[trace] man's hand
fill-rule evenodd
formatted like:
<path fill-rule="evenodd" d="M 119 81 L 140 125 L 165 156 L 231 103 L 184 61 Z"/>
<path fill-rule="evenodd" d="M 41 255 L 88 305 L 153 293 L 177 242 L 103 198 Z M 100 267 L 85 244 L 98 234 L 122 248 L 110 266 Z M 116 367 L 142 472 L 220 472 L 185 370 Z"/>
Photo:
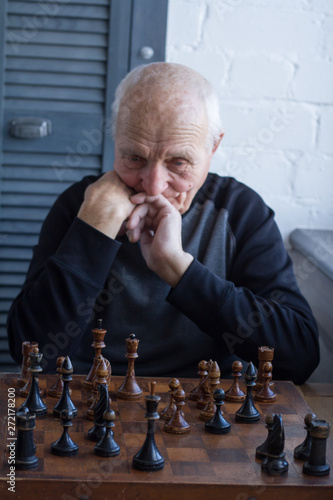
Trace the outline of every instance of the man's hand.
<path fill-rule="evenodd" d="M 181 239 L 181 215 L 169 201 L 162 195 L 152 196 L 148 196 L 144 193 L 137 193 L 131 197 L 131 202 L 137 206 L 132 212 L 126 225 L 128 232 L 128 237 L 131 242 L 136 242 L 140 240 L 142 254 L 149 268 L 152 270 L 172 287 L 176 286 L 182 276 L 193 261 L 193 256 L 183 251 Z"/>
<path fill-rule="evenodd" d="M 133 195 L 133 191 L 123 183 L 115 171 L 109 171 L 86 189 L 84 200 L 78 213 L 78 217 L 85 222 L 108 236 L 112 238 L 116 237 L 124 221 L 129 217 L 135 206 L 130 200 L 131 195 Z"/>

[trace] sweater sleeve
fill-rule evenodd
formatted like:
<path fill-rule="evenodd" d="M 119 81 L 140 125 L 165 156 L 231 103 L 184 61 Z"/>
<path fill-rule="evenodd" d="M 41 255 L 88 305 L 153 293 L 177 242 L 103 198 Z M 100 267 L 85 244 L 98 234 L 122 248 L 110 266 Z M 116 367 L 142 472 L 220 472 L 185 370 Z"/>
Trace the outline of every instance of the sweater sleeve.
<path fill-rule="evenodd" d="M 260 197 L 251 195 L 249 199 L 239 197 L 230 222 L 236 241 L 236 249 L 230 263 L 227 279 L 222 279 L 195 259 L 174 290 L 170 291 L 167 300 L 185 314 L 206 333 L 221 340 L 226 353 L 235 354 L 245 361 L 257 362 L 259 346 L 267 345 L 274 348 L 273 374 L 275 379 L 287 379 L 302 384 L 311 374 L 319 362 L 319 349 L 317 325 L 307 302 L 301 294 L 297 285 L 291 261 L 286 251 L 280 234 L 274 220 L 274 214 L 262 201 Z"/>
<path fill-rule="evenodd" d="M 30 265 L 25 282 L 20 293 L 13 303 L 8 315 L 7 326 L 10 351 L 12 356 L 17 363 L 21 362 L 22 341 L 36 341 L 42 346 L 44 371 L 49 371 L 55 369 L 57 356 L 71 355 L 75 352 L 86 329 L 87 311 L 80 313 L 83 304 L 92 310 L 97 295 L 103 288 L 121 243 L 107 237 L 75 216 L 82 200 L 76 191 L 78 187 L 74 187 L 60 196 L 51 210 L 43 225 L 38 245 L 34 249 L 33 258 Z"/>

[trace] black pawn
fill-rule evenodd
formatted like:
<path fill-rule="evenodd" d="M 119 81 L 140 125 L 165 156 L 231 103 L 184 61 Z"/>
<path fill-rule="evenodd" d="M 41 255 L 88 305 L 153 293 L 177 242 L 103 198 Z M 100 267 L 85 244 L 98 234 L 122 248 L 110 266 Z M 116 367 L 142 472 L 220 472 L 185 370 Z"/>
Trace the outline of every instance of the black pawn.
<path fill-rule="evenodd" d="M 314 420 L 311 424 L 311 428 L 310 433 L 312 440 L 312 442 L 309 460 L 303 464 L 303 473 L 308 475 L 319 476 L 323 476 L 329 474 L 330 470 L 330 465 L 326 463 L 326 443 L 329 436 L 330 428 L 330 424 L 323 420 Z"/>
<path fill-rule="evenodd" d="M 216 410 L 214 415 L 211 420 L 205 423 L 205 431 L 216 434 L 224 434 L 230 432 L 231 424 L 224 419 L 223 415 L 222 408 L 221 408 L 224 403 L 225 392 L 221 389 L 216 389 L 213 394 L 214 400 L 216 406 Z"/>
<path fill-rule="evenodd" d="M 106 430 L 104 417 L 104 413 L 110 410 L 110 401 L 108 393 L 108 388 L 106 384 L 99 384 L 98 391 L 99 389 L 99 398 L 97 403 L 94 408 L 94 425 L 88 432 L 88 439 L 97 442 L 101 440 L 105 434 Z"/>
<path fill-rule="evenodd" d="M 247 388 L 247 392 L 245 400 L 243 404 L 240 409 L 236 412 L 235 417 L 236 422 L 245 423 L 252 423 L 258 421 L 260 418 L 260 414 L 254 404 L 252 396 L 252 389 L 255 385 L 256 376 L 256 372 L 252 362 L 250 362 L 244 374 L 245 383 Z"/>
<path fill-rule="evenodd" d="M 63 432 L 61 436 L 58 440 L 51 444 L 51 453 L 60 456 L 70 456 L 78 454 L 78 445 L 73 442 L 68 433 L 69 426 L 72 426 L 73 413 L 69 410 L 62 410 L 60 415 L 61 421 L 63 428 Z"/>
<path fill-rule="evenodd" d="M 106 431 L 104 435 L 100 441 L 95 445 L 94 449 L 94 453 L 99 456 L 106 457 L 110 457 L 118 455 L 120 452 L 120 448 L 118 444 L 114 441 L 112 427 L 116 426 L 113 421 L 115 417 L 115 414 L 113 410 L 110 410 L 105 412 L 103 416 L 104 418 L 104 424 Z"/>
<path fill-rule="evenodd" d="M 19 409 L 16 415 L 17 437 L 15 444 L 15 467 L 20 470 L 29 470 L 37 467 L 38 463 L 38 459 L 35 455 L 35 446 L 33 440 L 33 430 L 35 427 L 35 423 L 36 415 L 25 410 L 21 411 Z"/>
<path fill-rule="evenodd" d="M 310 456 L 310 452 L 312 443 L 312 439 L 310 434 L 311 426 L 312 421 L 316 419 L 316 415 L 311 413 L 310 413 L 305 416 L 304 421 L 305 426 L 304 428 L 307 432 L 307 434 L 305 440 L 299 445 L 295 448 L 294 453 L 294 458 L 301 460 L 308 460 Z"/>
<path fill-rule="evenodd" d="M 71 399 L 69 391 L 69 383 L 72 379 L 71 374 L 73 373 L 73 369 L 70 358 L 67 356 L 64 360 L 62 364 L 60 369 L 61 377 L 63 381 L 63 390 L 60 399 L 57 404 L 53 410 L 53 415 L 58 418 L 63 410 L 68 410 L 72 413 L 73 417 L 76 417 L 78 412 L 76 408 Z"/>
<path fill-rule="evenodd" d="M 274 413 L 270 413 L 266 415 L 265 421 L 266 425 L 266 429 L 268 430 L 268 434 L 266 439 L 263 444 L 257 447 L 256 450 L 256 458 L 263 460 L 267 454 L 267 442 L 268 444 L 270 440 L 270 436 L 273 428 L 274 417 Z"/>
<path fill-rule="evenodd" d="M 149 471 L 156 471 L 162 469 L 164 466 L 164 459 L 159 452 L 156 445 L 154 435 L 154 428 L 155 420 L 160 418 L 157 410 L 158 402 L 162 399 L 158 396 L 154 395 L 154 389 L 155 385 L 154 381 L 151 385 L 151 395 L 145 396 L 146 404 L 146 410 L 145 417 L 148 419 L 147 434 L 144 444 L 137 454 L 133 458 L 133 467 L 140 470 Z"/>
<path fill-rule="evenodd" d="M 38 375 L 42 370 L 40 365 L 43 355 L 43 354 L 38 352 L 37 349 L 29 354 L 30 362 L 29 370 L 31 373 L 31 384 L 29 393 L 25 402 L 20 406 L 19 410 L 26 408 L 31 412 L 37 415 L 37 416 L 47 414 L 47 408 L 45 404 L 41 398 L 40 393 L 38 379 Z"/>

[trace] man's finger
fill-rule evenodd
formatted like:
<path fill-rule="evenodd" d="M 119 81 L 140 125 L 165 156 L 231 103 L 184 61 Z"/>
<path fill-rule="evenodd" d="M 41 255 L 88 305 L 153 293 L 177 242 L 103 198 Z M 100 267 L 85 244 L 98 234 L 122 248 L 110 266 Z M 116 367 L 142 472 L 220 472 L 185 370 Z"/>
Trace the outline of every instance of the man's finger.
<path fill-rule="evenodd" d="M 149 208 L 147 204 L 142 204 L 144 205 L 137 205 L 135 209 L 134 209 L 127 222 L 126 226 L 128 230 L 131 230 L 138 226 L 139 226 L 141 220 L 145 218 L 148 212 Z"/>

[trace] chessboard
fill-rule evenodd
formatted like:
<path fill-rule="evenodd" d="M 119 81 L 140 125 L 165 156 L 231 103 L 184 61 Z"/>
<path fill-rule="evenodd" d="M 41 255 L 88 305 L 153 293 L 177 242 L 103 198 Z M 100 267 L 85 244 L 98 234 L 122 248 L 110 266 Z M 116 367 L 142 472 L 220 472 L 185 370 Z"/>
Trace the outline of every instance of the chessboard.
<path fill-rule="evenodd" d="M 8 456 L 7 409 L 8 387 L 15 387 L 15 374 L 0 374 L 1 449 L 2 459 L 0 481 L 0 498 L 64 500 L 85 499 L 127 499 L 142 498 L 150 500 L 221 498 L 239 500 L 253 499 L 262 500 L 277 500 L 288 494 L 288 499 L 328 500 L 333 498 L 333 443 L 330 437 L 327 441 L 327 462 L 331 467 L 330 475 L 320 477 L 308 476 L 302 473 L 303 462 L 293 458 L 293 449 L 305 439 L 304 417 L 311 410 L 292 382 L 275 382 L 276 400 L 271 403 L 255 403 L 260 413 L 260 420 L 255 423 L 235 423 L 235 413 L 242 403 L 226 402 L 223 407 L 224 417 L 232 424 L 229 434 L 219 435 L 207 433 L 195 402 L 187 399 L 183 409 L 185 419 L 191 426 L 190 432 L 182 435 L 166 433 L 163 428 L 165 421 L 157 420 L 155 427 L 155 442 L 166 463 L 162 470 L 151 472 L 138 471 L 132 467 L 132 459 L 144 442 L 147 431 L 147 421 L 144 417 L 146 409 L 144 397 L 138 401 L 117 400 L 116 391 L 123 381 L 122 377 L 112 377 L 110 388 L 111 407 L 116 414 L 114 432 L 114 438 L 121 449 L 119 456 L 104 458 L 97 456 L 93 453 L 95 443 L 87 439 L 87 433 L 94 423 L 86 418 L 88 393 L 82 388 L 83 376 L 74 375 L 71 383 L 72 399 L 79 412 L 70 429 L 70 436 L 79 446 L 78 454 L 71 457 L 62 457 L 51 454 L 49 445 L 60 437 L 62 428 L 59 420 L 54 418 L 52 411 L 58 400 L 45 396 L 44 401 L 48 408 L 47 414 L 36 418 L 34 433 L 38 466 L 33 470 L 15 471 L 15 494 L 8 491 Z M 281 413 L 284 425 L 286 458 L 289 464 L 289 471 L 283 476 L 269 476 L 261 470 L 261 461 L 255 457 L 256 447 L 264 442 L 267 436 L 264 417 L 268 413 Z M 169 379 L 156 378 L 156 392 L 161 398 L 158 411 L 168 403 Z M 54 375 L 41 375 L 39 379 L 40 387 L 45 390 L 54 383 Z M 187 395 L 198 383 L 198 379 L 179 379 Z M 149 394 L 150 378 L 138 378 L 137 380 L 143 391 L 143 396 Z M 230 380 L 221 380 L 220 387 L 226 391 L 230 386 Z M 16 409 L 22 404 L 25 398 L 16 396 Z"/>

